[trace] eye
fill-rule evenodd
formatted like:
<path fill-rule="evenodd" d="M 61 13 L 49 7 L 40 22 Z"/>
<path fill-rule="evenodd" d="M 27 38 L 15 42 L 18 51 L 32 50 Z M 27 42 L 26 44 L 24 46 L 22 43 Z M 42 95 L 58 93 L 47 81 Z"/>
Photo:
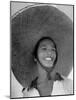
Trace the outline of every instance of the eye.
<path fill-rule="evenodd" d="M 42 47 L 42 50 L 47 50 L 47 48 L 46 47 Z"/>
<path fill-rule="evenodd" d="M 50 49 L 53 51 L 56 51 L 56 49 L 54 48 Z"/>

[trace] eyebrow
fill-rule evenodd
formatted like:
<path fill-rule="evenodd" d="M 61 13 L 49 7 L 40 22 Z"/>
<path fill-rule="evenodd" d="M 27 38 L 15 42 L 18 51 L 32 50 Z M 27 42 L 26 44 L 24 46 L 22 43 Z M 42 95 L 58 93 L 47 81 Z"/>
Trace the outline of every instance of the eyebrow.
<path fill-rule="evenodd" d="M 53 48 L 51 49 L 56 51 L 56 48 Z M 44 46 L 42 47 L 40 48 L 47 48 Z"/>

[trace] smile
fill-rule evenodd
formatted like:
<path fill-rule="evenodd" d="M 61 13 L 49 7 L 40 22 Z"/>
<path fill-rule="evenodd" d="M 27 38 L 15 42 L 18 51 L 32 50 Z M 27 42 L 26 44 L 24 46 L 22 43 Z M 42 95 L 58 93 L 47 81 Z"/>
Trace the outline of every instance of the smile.
<path fill-rule="evenodd" d="M 44 59 L 47 60 L 49 61 L 53 59 L 51 57 L 47 57 L 47 58 Z"/>

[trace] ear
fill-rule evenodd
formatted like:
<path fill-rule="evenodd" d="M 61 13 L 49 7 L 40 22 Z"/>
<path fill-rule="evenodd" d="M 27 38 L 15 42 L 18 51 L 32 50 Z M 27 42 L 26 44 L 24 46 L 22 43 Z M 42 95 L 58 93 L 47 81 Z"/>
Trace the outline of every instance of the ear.
<path fill-rule="evenodd" d="M 37 60 L 34 56 L 34 61 L 37 62 Z"/>

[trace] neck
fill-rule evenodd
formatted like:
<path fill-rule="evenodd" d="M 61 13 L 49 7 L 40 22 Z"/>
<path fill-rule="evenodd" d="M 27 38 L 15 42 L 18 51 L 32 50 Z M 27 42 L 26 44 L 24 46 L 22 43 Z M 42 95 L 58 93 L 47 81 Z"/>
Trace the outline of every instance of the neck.
<path fill-rule="evenodd" d="M 39 79 L 40 82 L 46 81 L 47 77 L 47 71 L 45 70 L 44 69 L 39 63 L 38 66 Z"/>
<path fill-rule="evenodd" d="M 43 66 L 39 63 L 37 63 L 39 76 L 39 80 L 41 81 L 45 81 L 48 80 L 46 81 L 51 80 L 49 81 L 54 80 L 56 72 L 54 72 L 53 68 L 54 70 L 54 66 L 50 68 L 47 68 Z"/>
<path fill-rule="evenodd" d="M 39 63 L 38 65 L 38 69 L 39 75 L 37 83 L 38 82 L 37 88 L 41 97 L 42 96 L 50 95 L 52 91 L 53 87 L 53 83 L 54 81 L 53 80 L 49 80 L 48 77 L 48 73 Z"/>

